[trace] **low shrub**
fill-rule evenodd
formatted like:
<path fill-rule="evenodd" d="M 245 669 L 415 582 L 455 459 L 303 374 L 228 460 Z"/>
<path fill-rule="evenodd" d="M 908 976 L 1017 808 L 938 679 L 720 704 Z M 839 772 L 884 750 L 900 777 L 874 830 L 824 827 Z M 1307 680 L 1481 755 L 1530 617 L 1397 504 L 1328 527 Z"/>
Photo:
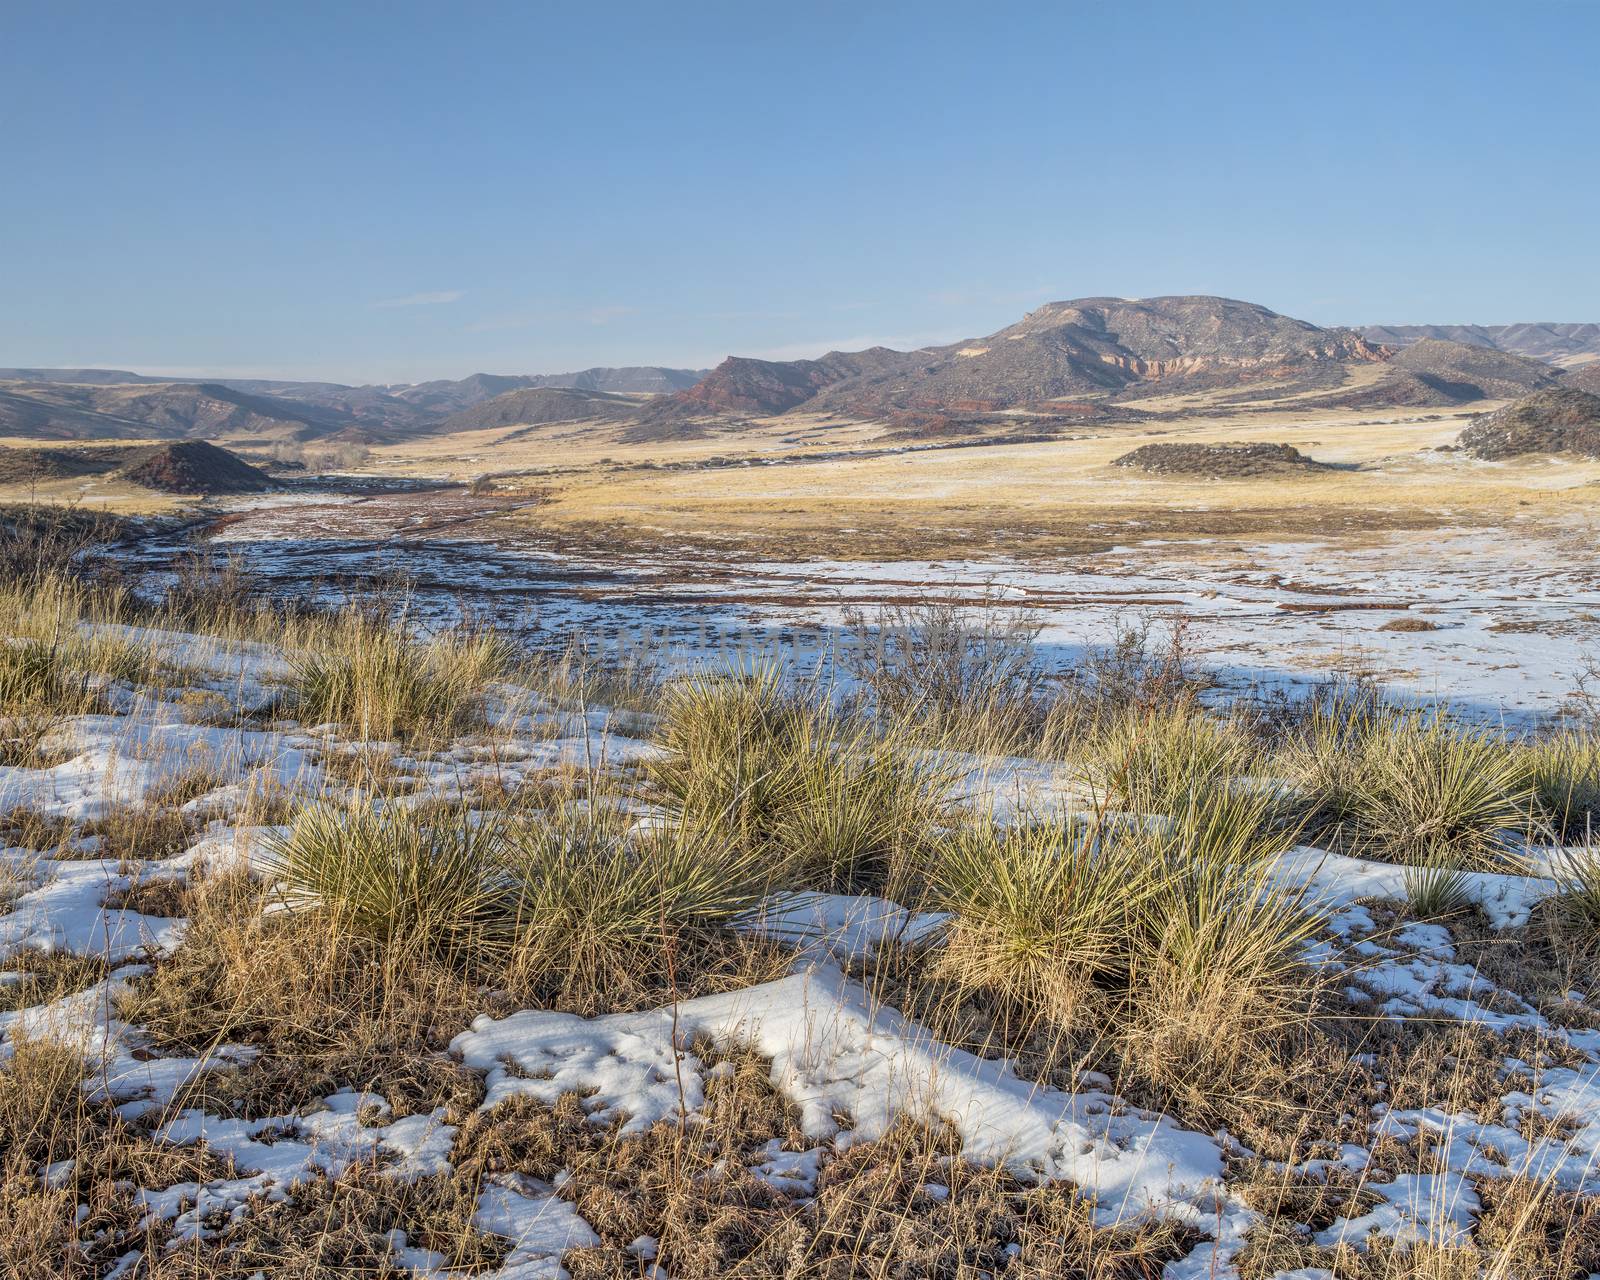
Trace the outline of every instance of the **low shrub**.
<path fill-rule="evenodd" d="M 845 618 L 857 642 L 840 649 L 840 665 L 867 693 L 871 708 L 878 716 L 929 731 L 937 738 L 958 741 L 973 749 L 1000 750 L 1017 747 L 1035 733 L 1041 720 L 1044 679 L 1034 646 L 1041 627 L 1023 611 L 996 598 L 970 605 L 942 602 L 882 608 L 873 619 L 855 610 Z"/>
<path fill-rule="evenodd" d="M 582 710 L 597 708 L 630 712 L 647 712 L 653 709 L 661 693 L 663 682 L 661 670 L 651 655 L 636 653 L 598 653 L 576 642 L 559 653 L 541 655 L 530 662 L 526 672 L 527 682 L 560 705 Z"/>

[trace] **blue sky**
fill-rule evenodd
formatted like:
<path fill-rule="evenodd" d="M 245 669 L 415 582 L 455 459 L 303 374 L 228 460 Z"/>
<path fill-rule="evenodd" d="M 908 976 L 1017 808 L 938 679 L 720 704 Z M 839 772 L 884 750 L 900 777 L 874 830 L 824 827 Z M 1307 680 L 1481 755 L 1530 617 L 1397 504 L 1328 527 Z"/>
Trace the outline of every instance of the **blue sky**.
<path fill-rule="evenodd" d="M 912 346 L 993 331 L 1044 300 L 1098 294 L 1227 293 L 1322 323 L 1600 321 L 1600 0 L 1342 6 L 1282 3 L 906 4 L 159 3 L 0 0 L 0 115 L 7 178 L 0 196 L 0 365 L 106 365 L 172 372 L 386 381 L 636 363 L 707 365 L 729 353 L 786 357 L 878 343 Z"/>

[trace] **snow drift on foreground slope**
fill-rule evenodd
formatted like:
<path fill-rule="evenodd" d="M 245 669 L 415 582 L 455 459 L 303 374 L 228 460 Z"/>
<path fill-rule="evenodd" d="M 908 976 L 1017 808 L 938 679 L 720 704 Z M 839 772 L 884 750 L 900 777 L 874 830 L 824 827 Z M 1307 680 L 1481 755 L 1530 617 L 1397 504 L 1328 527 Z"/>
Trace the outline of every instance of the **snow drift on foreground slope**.
<path fill-rule="evenodd" d="M 829 964 L 770 983 L 677 1005 L 677 1044 L 683 1047 L 699 1035 L 747 1045 L 772 1060 L 772 1083 L 799 1107 L 806 1135 L 845 1146 L 882 1137 L 900 1113 L 947 1121 L 960 1133 L 968 1158 L 1004 1164 L 1023 1177 L 1071 1180 L 1094 1193 L 1102 1223 L 1162 1211 L 1198 1224 L 1213 1222 L 1224 1154 L 1212 1138 L 1180 1129 L 1165 1117 L 1118 1108 L 1112 1095 L 1097 1090 L 1069 1093 L 1024 1081 L 1005 1060 L 985 1060 L 948 1046 L 888 1006 L 874 1006 L 865 990 Z M 480 1016 L 450 1047 L 469 1066 L 488 1071 L 487 1107 L 524 1092 L 550 1104 L 572 1090 L 591 1094 L 585 1105 L 597 1117 L 626 1114 L 625 1131 L 641 1130 L 704 1102 L 702 1064 L 689 1052 L 682 1055 L 683 1094 L 680 1100 L 674 1061 L 672 1009 L 594 1018 L 527 1010 L 500 1020 Z M 854 1127 L 840 1133 L 839 1115 L 852 1116 Z"/>

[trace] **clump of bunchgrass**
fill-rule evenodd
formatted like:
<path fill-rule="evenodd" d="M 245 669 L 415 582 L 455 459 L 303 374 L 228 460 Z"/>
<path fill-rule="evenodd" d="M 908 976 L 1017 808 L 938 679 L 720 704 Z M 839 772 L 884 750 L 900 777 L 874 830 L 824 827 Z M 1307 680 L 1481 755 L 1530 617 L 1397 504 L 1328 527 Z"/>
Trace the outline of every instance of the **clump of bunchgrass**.
<path fill-rule="evenodd" d="M 3 963 L 9 972 L 7 981 L 0 985 L 0 1012 L 14 1011 L 48 1003 L 83 990 L 104 979 L 109 968 L 102 956 L 78 955 L 69 951 L 50 952 L 27 949 L 7 956 Z M 4 908 L 4 898 L 0 895 L 0 910 Z M 0 894 L 5 887 L 0 881 Z"/>
<path fill-rule="evenodd" d="M 24 638 L 0 643 L 0 714 L 5 714 L 11 733 L 35 749 L 44 736 L 58 727 L 65 718 L 103 709 L 107 681 L 136 679 L 145 665 L 134 649 L 110 648 L 75 638 L 58 641 Z"/>
<path fill-rule="evenodd" d="M 149 673 L 154 663 L 148 646 L 131 638 L 117 626 L 132 613 L 127 595 L 118 588 L 96 587 L 72 577 L 54 574 L 0 585 L 0 713 L 50 712 L 67 717 L 100 708 L 107 683 L 137 681 Z"/>
<path fill-rule="evenodd" d="M 15 902 L 25 894 L 37 887 L 40 881 L 37 852 L 30 850 L 9 850 L 0 857 L 0 915 L 12 910 Z M 4 827 L 0 824 L 0 840 L 4 840 Z"/>
<path fill-rule="evenodd" d="M 660 1000 L 674 993 L 696 993 L 750 977 L 746 963 L 772 970 L 773 955 L 757 956 L 763 947 L 735 935 L 732 927 L 755 918 L 773 883 L 772 869 L 758 848 L 677 824 L 635 830 L 629 817 L 614 807 L 589 801 L 518 820 L 509 831 L 503 865 L 515 891 L 514 945 L 509 968 L 515 983 L 558 1007 L 586 1013 Z"/>
<path fill-rule="evenodd" d="M 292 683 L 299 715 L 304 722 L 348 725 L 363 738 L 387 740 L 447 736 L 461 732 L 483 717 L 486 686 L 508 673 L 513 657 L 508 642 L 492 631 L 453 630 L 424 641 L 412 638 L 403 627 L 354 611 L 323 632 L 293 659 Z"/>
<path fill-rule="evenodd" d="M 24 639 L 0 646 L 0 706 L 17 709 L 57 707 L 64 703 L 88 703 L 86 673 L 72 673 L 67 666 L 65 649 L 40 640 Z"/>
<path fill-rule="evenodd" d="M 36 1165 L 50 1163 L 72 1155 L 82 1138 L 88 1105 L 81 1088 L 90 1068 L 81 1049 L 52 1039 L 15 1034 L 9 1041 L 10 1053 L 0 1065 L 0 1167 L 5 1179 L 29 1177 Z"/>
<path fill-rule="evenodd" d="M 759 852 L 777 872 L 808 888 L 858 892 L 887 888 L 914 865 L 942 816 L 954 770 L 936 754 L 914 746 L 902 732 L 838 712 L 823 698 L 792 689 L 774 668 L 745 673 L 698 675 L 668 688 L 659 740 L 664 753 L 649 765 L 650 778 L 682 824 L 706 837 Z"/>
<path fill-rule="evenodd" d="M 1276 855 L 1295 841 L 1296 832 L 1282 828 L 1274 792 L 1234 787 L 1193 796 L 1164 823 L 1146 822 L 1135 835 L 1155 869 L 1158 887 L 1143 903 L 1132 949 L 1129 1016 L 1125 1054 L 1142 1075 L 1156 1083 L 1191 1092 L 1265 1047 L 1308 1014 L 1311 976 L 1304 952 L 1320 924 L 1302 889 L 1276 879 Z"/>
<path fill-rule="evenodd" d="M 175 1106 L 205 1105 L 231 1114 L 278 1115 L 343 1088 L 380 1093 L 400 1116 L 444 1104 L 469 1111 L 482 1096 L 442 1054 L 448 1043 L 478 1012 L 505 1013 L 511 1008 L 462 969 L 481 958 L 486 973 L 503 971 L 504 952 L 457 954 L 444 959 L 436 946 L 387 945 L 344 926 L 328 911 L 305 904 L 299 910 L 281 910 L 281 889 L 241 871 L 231 870 L 205 877 L 189 887 L 187 927 L 181 942 L 116 998 L 118 1016 L 136 1025 L 156 1048 L 201 1057 L 225 1043 L 249 1045 L 258 1052 L 245 1067 L 202 1072 L 174 1102 Z"/>
<path fill-rule="evenodd" d="M 511 894 L 500 873 L 497 831 L 464 810 L 414 811 L 393 803 L 381 805 L 361 800 L 343 805 L 316 805 L 301 811 L 286 834 L 269 842 L 267 864 L 296 901 L 318 905 L 333 926 L 393 946 L 414 946 L 445 957 L 482 953 L 510 945 Z"/>
<path fill-rule="evenodd" d="M 1060 818 L 1004 828 L 988 822 L 967 825 L 940 844 L 930 866 L 934 904 L 951 914 L 942 946 L 934 958 L 933 974 L 964 992 L 983 992 L 998 1002 L 1004 1016 L 1030 1034 L 1046 1023 L 1056 1032 L 1071 1033 L 1087 1013 L 1101 1006 L 1096 983 L 1127 971 L 1135 920 L 1159 885 L 1161 870 L 1138 843 L 1088 818 Z"/>

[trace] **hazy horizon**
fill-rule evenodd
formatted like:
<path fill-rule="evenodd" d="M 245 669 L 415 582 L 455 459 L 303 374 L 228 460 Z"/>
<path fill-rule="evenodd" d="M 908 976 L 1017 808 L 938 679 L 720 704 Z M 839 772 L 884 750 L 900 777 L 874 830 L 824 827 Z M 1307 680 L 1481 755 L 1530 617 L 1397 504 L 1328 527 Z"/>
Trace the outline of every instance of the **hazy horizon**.
<path fill-rule="evenodd" d="M 865 338 L 855 345 L 818 346 L 800 343 L 770 351 L 730 351 L 713 359 L 682 364 L 646 359 L 612 363 L 593 362 L 546 368 L 506 368 L 472 365 L 406 379 L 376 379 L 334 376 L 266 365 L 240 368 L 208 368 L 188 366 L 140 366 L 118 361 L 74 361 L 48 365 L 0 361 L 0 368 L 117 370 L 143 376 L 189 380 L 323 382 L 354 386 L 408 386 L 436 380 L 457 380 L 477 374 L 504 376 L 547 376 L 581 372 L 593 368 L 656 367 L 707 371 L 729 356 L 776 360 L 816 358 L 832 350 L 858 350 L 875 345 L 895 347 L 896 343 Z M 1600 318 L 1493 320 L 1370 320 L 1357 323 L 1330 322 L 1329 327 L 1458 325 L 1476 326 L 1598 324 Z M 949 344 L 986 335 L 973 331 L 901 345 L 899 349 L 912 350 Z M 1069 299 L 1042 300 L 1037 306 Z"/>

